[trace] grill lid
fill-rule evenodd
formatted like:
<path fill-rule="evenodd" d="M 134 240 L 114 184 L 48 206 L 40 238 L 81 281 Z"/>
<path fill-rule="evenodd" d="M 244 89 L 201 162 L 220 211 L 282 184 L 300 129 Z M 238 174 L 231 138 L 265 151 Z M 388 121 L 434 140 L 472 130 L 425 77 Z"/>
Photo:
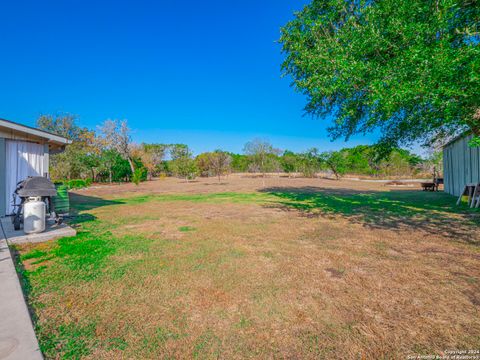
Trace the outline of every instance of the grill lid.
<path fill-rule="evenodd" d="M 15 192 L 18 196 L 23 197 L 27 197 L 42 196 L 47 197 L 52 196 L 56 196 L 57 192 L 54 185 L 48 178 L 39 176 L 30 177 L 18 183 Z"/>

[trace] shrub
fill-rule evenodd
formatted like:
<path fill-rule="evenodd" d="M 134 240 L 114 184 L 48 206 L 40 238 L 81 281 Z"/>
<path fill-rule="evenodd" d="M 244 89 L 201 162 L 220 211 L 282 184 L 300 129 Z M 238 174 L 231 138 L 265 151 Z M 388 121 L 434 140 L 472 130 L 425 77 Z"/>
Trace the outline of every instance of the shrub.
<path fill-rule="evenodd" d="M 66 185 L 68 189 L 78 189 L 88 187 L 91 185 L 92 181 L 91 179 L 85 179 L 87 180 L 81 179 L 73 179 L 69 180 L 66 180 L 62 182 L 55 182 L 58 183 L 62 183 Z"/>
<path fill-rule="evenodd" d="M 195 161 L 189 157 L 181 157 L 172 161 L 171 168 L 174 174 L 178 177 L 185 178 L 187 181 L 195 179 L 198 171 L 196 165 Z"/>
<path fill-rule="evenodd" d="M 136 168 L 132 176 L 132 182 L 136 184 L 137 185 L 139 185 L 140 182 L 145 180 L 146 178 L 146 169 L 144 168 Z"/>

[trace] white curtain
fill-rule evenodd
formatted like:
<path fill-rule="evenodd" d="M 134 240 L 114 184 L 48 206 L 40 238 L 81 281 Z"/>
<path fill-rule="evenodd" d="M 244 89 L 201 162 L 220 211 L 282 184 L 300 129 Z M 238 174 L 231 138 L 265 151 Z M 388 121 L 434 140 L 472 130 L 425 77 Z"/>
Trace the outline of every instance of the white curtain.
<path fill-rule="evenodd" d="M 13 201 L 13 194 L 16 188 L 17 183 L 25 179 L 29 176 L 43 176 L 45 170 L 44 167 L 44 146 L 39 144 L 22 141 L 6 140 L 6 188 L 7 214 L 11 214 L 14 210 Z"/>

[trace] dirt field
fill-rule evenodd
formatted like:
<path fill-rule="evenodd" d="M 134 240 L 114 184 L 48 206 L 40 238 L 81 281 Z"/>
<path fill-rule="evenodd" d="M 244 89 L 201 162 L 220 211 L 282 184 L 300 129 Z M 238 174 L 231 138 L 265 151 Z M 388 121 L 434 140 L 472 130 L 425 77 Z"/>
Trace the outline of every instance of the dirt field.
<path fill-rule="evenodd" d="M 311 179 L 267 178 L 263 187 L 262 179 L 232 176 L 219 182 L 215 179 L 202 179 L 189 183 L 176 179 L 157 180 L 136 186 L 132 184 L 95 187 L 72 194 L 72 201 L 78 213 L 75 222 L 79 232 L 76 237 L 18 248 L 29 301 L 35 312 L 37 333 L 46 358 L 121 359 L 193 358 L 382 359 L 405 358 L 409 355 L 441 354 L 448 349 L 475 349 L 480 347 L 480 255 L 479 212 L 454 206 L 456 199 L 442 193 L 427 193 L 411 187 L 404 189 L 386 187 L 382 183 Z"/>

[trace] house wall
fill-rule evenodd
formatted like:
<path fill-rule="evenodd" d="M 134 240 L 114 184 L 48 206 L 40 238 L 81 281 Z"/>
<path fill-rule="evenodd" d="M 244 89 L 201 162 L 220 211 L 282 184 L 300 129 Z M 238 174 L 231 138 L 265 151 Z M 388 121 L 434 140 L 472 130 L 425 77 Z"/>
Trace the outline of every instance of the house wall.
<path fill-rule="evenodd" d="M 7 197 L 9 197 L 12 195 L 6 193 L 6 171 L 7 173 L 6 164 L 6 140 L 10 139 L 28 141 L 32 141 L 43 144 L 44 148 L 44 168 L 47 172 L 48 177 L 49 161 L 49 146 L 46 142 L 40 141 L 35 141 L 28 137 L 22 137 L 17 134 L 14 136 L 8 133 L 4 133 L 0 132 L 0 217 L 5 216 L 6 212 L 6 206 L 5 206 Z"/>
<path fill-rule="evenodd" d="M 15 140 L 28 141 L 40 142 L 44 142 L 45 140 L 36 136 L 27 134 L 17 131 L 10 130 L 4 129 L 5 130 L 0 129 L 0 138 Z"/>
<path fill-rule="evenodd" d="M 44 167 L 43 165 L 44 171 L 45 172 L 44 175 L 46 175 L 48 178 L 49 176 L 49 146 L 48 144 L 44 144 Z"/>
<path fill-rule="evenodd" d="M 470 147 L 468 144 L 473 135 L 467 135 L 456 140 L 444 147 L 443 152 L 444 174 L 444 188 L 447 193 L 457 196 L 463 191 L 465 185 L 469 183 L 476 183 L 480 182 L 480 147 Z"/>

